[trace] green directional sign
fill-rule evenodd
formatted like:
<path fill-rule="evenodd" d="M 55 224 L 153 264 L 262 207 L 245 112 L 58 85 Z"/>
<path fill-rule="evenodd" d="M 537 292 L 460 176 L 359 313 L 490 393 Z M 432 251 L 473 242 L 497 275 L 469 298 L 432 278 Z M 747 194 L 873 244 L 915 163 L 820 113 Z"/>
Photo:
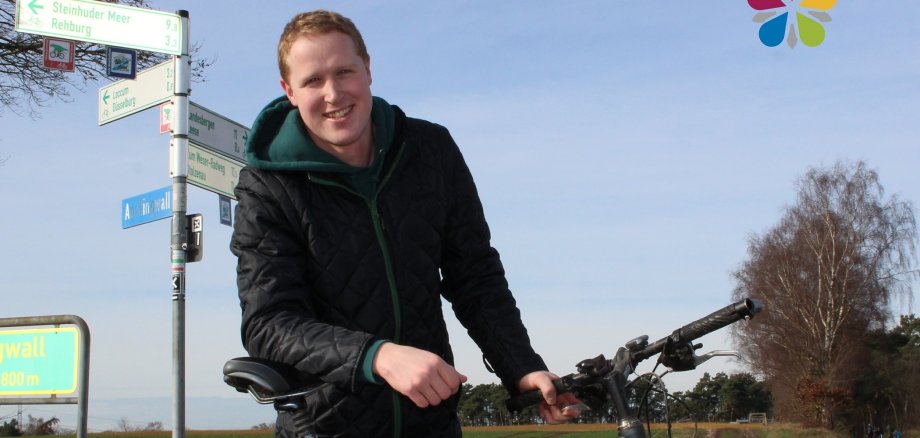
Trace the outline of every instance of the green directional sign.
<path fill-rule="evenodd" d="M 98 124 L 102 125 L 136 113 L 169 100 L 174 95 L 175 81 L 175 65 L 173 61 L 166 61 L 139 73 L 134 81 L 127 79 L 114 82 L 99 89 Z"/>
<path fill-rule="evenodd" d="M 246 158 L 244 149 L 249 133 L 249 128 L 232 120 L 190 101 L 189 106 L 189 141 L 212 151 L 220 152 L 238 161 L 245 162 Z"/>
<path fill-rule="evenodd" d="M 33 395 L 68 394 L 76 391 L 77 381 L 79 338 L 76 327 L 0 331 L 0 395 Z"/>
<path fill-rule="evenodd" d="M 235 160 L 231 160 L 190 143 L 188 147 L 188 182 L 199 187 L 209 191 L 235 199 L 233 191 L 238 181 L 240 171 L 245 165 Z"/>
<path fill-rule="evenodd" d="M 182 20 L 177 14 L 92 0 L 18 0 L 16 4 L 15 31 L 141 50 L 180 55 L 183 48 Z"/>

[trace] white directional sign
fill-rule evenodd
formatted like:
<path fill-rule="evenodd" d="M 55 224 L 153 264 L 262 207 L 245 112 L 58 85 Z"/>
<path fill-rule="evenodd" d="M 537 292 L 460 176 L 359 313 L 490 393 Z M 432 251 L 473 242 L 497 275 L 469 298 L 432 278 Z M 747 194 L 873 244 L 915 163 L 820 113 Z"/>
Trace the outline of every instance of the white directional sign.
<path fill-rule="evenodd" d="M 213 151 L 221 152 L 242 162 L 246 162 L 244 147 L 249 132 L 249 128 L 194 103 L 189 102 L 189 141 Z"/>
<path fill-rule="evenodd" d="M 189 100 L 188 133 L 189 141 L 212 152 L 216 152 L 226 155 L 230 158 L 242 162 L 246 161 L 244 146 L 249 134 L 249 128 L 241 124 L 205 108 Z M 161 105 L 160 124 L 160 133 L 171 132 L 175 113 L 174 109 L 170 103 Z"/>
<path fill-rule="evenodd" d="M 175 78 L 175 67 L 173 61 L 167 61 L 137 74 L 136 80 L 121 80 L 99 89 L 98 125 L 102 125 L 133 114 L 164 102 L 174 96 Z"/>
<path fill-rule="evenodd" d="M 92 0 L 17 0 L 16 6 L 15 31 L 121 47 L 179 55 L 183 46 L 182 20 L 177 14 Z"/>
<path fill-rule="evenodd" d="M 240 171 L 244 165 L 234 160 L 229 160 L 221 155 L 210 152 L 189 142 L 188 149 L 188 171 L 187 182 L 209 191 L 236 199 L 233 191 L 238 181 Z"/>

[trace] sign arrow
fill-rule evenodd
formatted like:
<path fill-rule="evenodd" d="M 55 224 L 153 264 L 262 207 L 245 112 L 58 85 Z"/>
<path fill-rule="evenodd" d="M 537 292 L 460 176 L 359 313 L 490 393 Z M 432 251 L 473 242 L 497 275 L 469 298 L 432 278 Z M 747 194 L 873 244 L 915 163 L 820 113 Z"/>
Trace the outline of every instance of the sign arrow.
<path fill-rule="evenodd" d="M 42 9 L 45 7 L 36 3 L 39 0 L 33 0 L 27 5 L 34 14 L 38 14 L 37 9 Z"/>
<path fill-rule="evenodd" d="M 107 101 L 109 97 L 108 90 L 106 90 L 102 98 L 103 102 L 107 105 Z"/>
<path fill-rule="evenodd" d="M 179 55 L 185 46 L 183 18 L 177 14 L 124 5 L 124 3 L 134 4 L 138 2 L 125 2 L 86 0 L 53 0 L 52 10 L 44 11 L 48 8 L 45 0 L 19 0 L 15 2 L 16 9 L 14 31 L 119 47 Z M 4 9 L 4 23 L 8 22 L 11 12 Z M 3 2 L 13 4 L 12 0 Z"/>

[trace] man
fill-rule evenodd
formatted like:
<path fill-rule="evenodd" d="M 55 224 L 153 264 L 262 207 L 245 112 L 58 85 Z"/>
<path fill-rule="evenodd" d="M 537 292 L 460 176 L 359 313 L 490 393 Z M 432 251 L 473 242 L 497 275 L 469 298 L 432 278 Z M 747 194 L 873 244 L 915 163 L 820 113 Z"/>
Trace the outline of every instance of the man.
<path fill-rule="evenodd" d="M 490 245 L 490 236 L 473 180 L 456 144 L 444 127 L 405 116 L 400 109 L 371 94 L 370 58 L 360 34 L 351 21 L 333 12 L 316 11 L 295 16 L 286 26 L 279 43 L 278 58 L 284 95 L 269 104 L 255 120 L 247 145 L 248 166 L 242 172 L 235 192 L 239 202 L 231 249 L 237 257 L 243 343 L 252 356 L 288 363 L 326 383 L 307 402 L 308 431 L 319 436 L 460 436 L 456 410 L 459 388 L 467 379 L 455 369 L 441 308 L 443 295 L 507 388 L 513 392 L 539 389 L 545 397 L 539 411 L 545 420 L 559 423 L 577 414 L 563 407 L 576 401 L 571 394 L 554 394 L 553 376 L 531 346 L 496 251 Z M 279 435 L 288 436 L 291 421 L 279 418 Z"/>

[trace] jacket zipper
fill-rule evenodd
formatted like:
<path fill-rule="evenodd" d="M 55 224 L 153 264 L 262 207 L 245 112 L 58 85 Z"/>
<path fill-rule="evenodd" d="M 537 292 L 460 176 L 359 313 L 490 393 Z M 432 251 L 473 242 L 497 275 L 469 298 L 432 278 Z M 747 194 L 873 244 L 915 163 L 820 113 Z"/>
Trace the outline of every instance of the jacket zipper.
<path fill-rule="evenodd" d="M 377 196 L 390 178 L 395 168 L 401 159 L 406 143 L 402 143 L 397 155 L 385 176 L 378 186 L 374 198 L 369 200 L 344 184 L 316 177 L 308 173 L 308 180 L 325 185 L 340 188 L 365 200 L 370 213 L 376 237 L 383 255 L 388 284 L 390 290 L 395 324 L 394 342 L 399 343 L 401 339 L 401 309 L 399 303 L 399 296 L 392 261 L 384 234 L 385 226 L 378 209 Z M 402 435 L 401 431 L 402 421 L 399 394 L 393 390 L 391 396 L 393 407 L 393 426 L 394 438 L 398 438 Z"/>
<path fill-rule="evenodd" d="M 394 315 L 395 327 L 394 342 L 399 344 L 401 336 L 401 309 L 399 303 L 399 297 L 395 279 L 395 272 L 393 271 L 392 262 L 386 242 L 384 234 L 384 224 L 377 207 L 376 196 L 373 200 L 367 201 L 368 207 L 370 210 L 375 232 L 382 251 L 386 268 L 388 284 L 390 289 Z M 395 391 L 392 391 L 391 396 L 393 407 L 393 426 L 394 438 L 401 438 L 401 414 L 399 394 Z"/>

